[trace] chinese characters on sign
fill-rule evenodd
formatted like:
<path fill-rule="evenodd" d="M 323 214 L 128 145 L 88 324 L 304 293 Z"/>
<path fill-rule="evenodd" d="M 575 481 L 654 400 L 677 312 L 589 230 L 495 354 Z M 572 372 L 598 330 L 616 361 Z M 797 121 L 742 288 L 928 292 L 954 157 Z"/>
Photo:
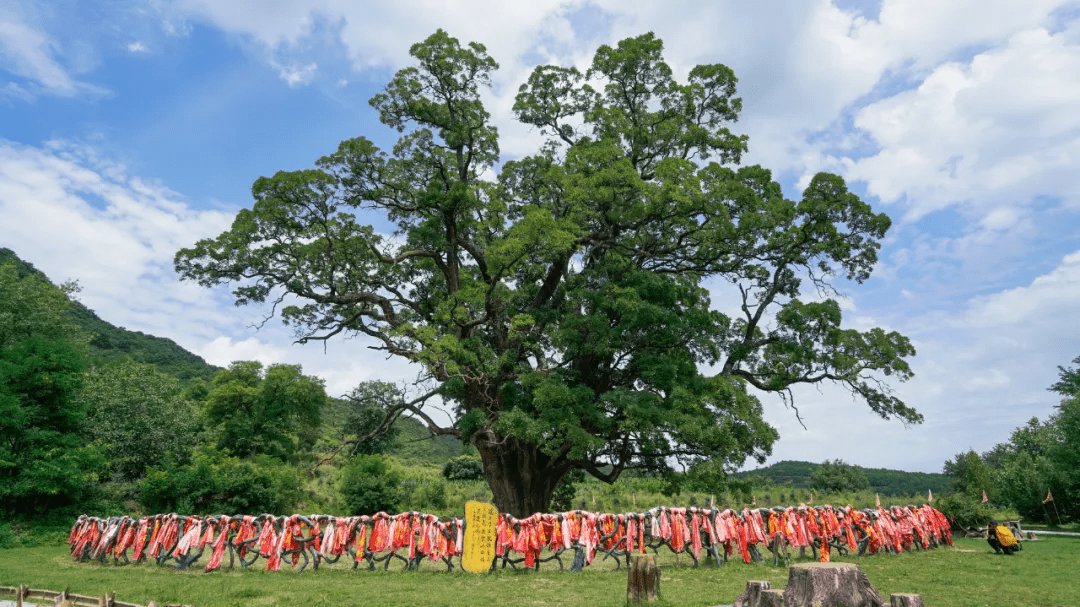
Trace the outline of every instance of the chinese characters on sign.
<path fill-rule="evenodd" d="M 495 555 L 496 527 L 498 519 L 498 512 L 493 505 L 474 501 L 468 501 L 465 506 L 465 529 L 463 551 L 461 559 L 462 568 L 467 571 L 477 573 L 489 571 Z"/>

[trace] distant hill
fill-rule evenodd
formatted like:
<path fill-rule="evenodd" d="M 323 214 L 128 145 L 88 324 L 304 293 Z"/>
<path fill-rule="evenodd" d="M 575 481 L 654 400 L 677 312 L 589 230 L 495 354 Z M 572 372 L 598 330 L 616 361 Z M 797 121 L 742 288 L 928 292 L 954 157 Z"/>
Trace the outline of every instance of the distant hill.
<path fill-rule="evenodd" d="M 416 419 L 402 416 L 394 423 L 399 432 L 397 447 L 390 452 L 408 463 L 441 467 L 450 459 L 461 455 L 463 451 L 463 443 L 454 437 L 446 435 L 433 437 L 424 425 Z"/>
<path fill-rule="evenodd" d="M 136 362 L 154 365 L 162 372 L 178 378 L 185 382 L 197 377 L 209 382 L 220 368 L 210 365 L 202 358 L 186 350 L 170 339 L 158 337 L 116 326 L 103 320 L 80 302 L 74 301 L 70 312 L 77 324 L 94 336 L 90 343 L 91 359 L 98 364 L 104 364 L 123 357 L 129 357 Z M 47 276 L 29 263 L 22 260 L 10 249 L 0 247 L 0 264 L 13 262 L 20 277 L 36 275 L 48 280 Z"/>
<path fill-rule="evenodd" d="M 862 468 L 869 480 L 873 492 L 888 496 L 908 496 L 916 494 L 924 494 L 929 490 L 942 494 L 951 490 L 951 478 L 943 474 L 937 473 L 908 472 L 879 468 Z M 741 472 L 732 475 L 740 478 L 752 476 L 769 477 L 776 485 L 787 485 L 797 488 L 810 488 L 810 477 L 820 464 L 802 461 L 781 461 L 770 466 L 751 471 Z"/>

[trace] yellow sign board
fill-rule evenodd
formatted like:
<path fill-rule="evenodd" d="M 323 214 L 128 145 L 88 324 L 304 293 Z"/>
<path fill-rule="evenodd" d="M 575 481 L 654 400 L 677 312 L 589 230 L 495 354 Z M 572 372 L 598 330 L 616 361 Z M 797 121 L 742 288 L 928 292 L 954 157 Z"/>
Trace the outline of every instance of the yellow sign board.
<path fill-rule="evenodd" d="M 496 529 L 499 513 L 493 505 L 474 501 L 468 501 L 465 506 L 465 532 L 461 565 L 466 571 L 476 573 L 486 572 L 490 570 L 495 554 Z"/>

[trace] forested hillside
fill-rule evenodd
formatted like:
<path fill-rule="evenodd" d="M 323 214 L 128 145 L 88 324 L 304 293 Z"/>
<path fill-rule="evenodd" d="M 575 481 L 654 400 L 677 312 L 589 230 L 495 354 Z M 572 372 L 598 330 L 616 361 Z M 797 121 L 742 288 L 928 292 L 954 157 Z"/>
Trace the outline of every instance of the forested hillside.
<path fill-rule="evenodd" d="M 920 493 L 924 494 L 929 490 L 941 495 L 950 490 L 950 477 L 944 474 L 932 473 L 910 472 L 878 468 L 860 468 L 869 480 L 871 490 L 884 496 L 907 496 Z M 820 468 L 821 464 L 802 461 L 782 461 L 757 470 L 735 473 L 735 477 L 742 478 L 754 476 L 768 478 L 778 485 L 789 485 L 796 488 L 810 488 L 812 474 Z"/>
<path fill-rule="evenodd" d="M 124 357 L 129 357 L 135 362 L 153 365 L 160 371 L 186 382 L 197 377 L 209 382 L 220 368 L 210 365 L 200 357 L 184 349 L 172 340 L 118 327 L 98 317 L 96 313 L 75 300 L 68 312 L 78 326 L 92 336 L 89 343 L 91 360 L 97 364 L 108 363 Z M 20 278 L 30 275 L 36 275 L 46 280 L 50 279 L 29 263 L 21 259 L 10 249 L 0 247 L 0 265 L 12 262 Z"/>

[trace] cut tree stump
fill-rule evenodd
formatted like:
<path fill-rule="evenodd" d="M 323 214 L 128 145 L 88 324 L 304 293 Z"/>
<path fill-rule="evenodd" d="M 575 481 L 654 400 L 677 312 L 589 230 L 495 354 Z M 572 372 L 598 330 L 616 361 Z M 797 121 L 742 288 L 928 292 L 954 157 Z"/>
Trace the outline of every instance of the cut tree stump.
<path fill-rule="evenodd" d="M 746 587 L 741 595 L 734 602 L 733 607 L 759 607 L 762 605 L 761 600 L 761 596 L 764 591 L 771 589 L 771 583 L 768 581 L 747 581 Z"/>
<path fill-rule="evenodd" d="M 865 573 L 860 570 L 857 565 L 848 563 L 800 563 L 789 568 L 789 579 L 783 594 L 785 607 L 885 607 L 886 603 L 870 583 Z"/>
<path fill-rule="evenodd" d="M 646 602 L 654 602 L 658 600 L 660 575 L 660 570 L 656 563 L 656 555 L 632 555 L 628 572 L 627 593 L 627 603 L 633 605 L 640 604 Z"/>
<path fill-rule="evenodd" d="M 783 591 L 776 589 L 770 589 L 762 592 L 760 599 L 759 607 L 785 607 Z"/>
<path fill-rule="evenodd" d="M 916 594 L 903 594 L 895 593 L 890 596 L 890 607 L 924 607 L 924 605 L 920 595 Z"/>

